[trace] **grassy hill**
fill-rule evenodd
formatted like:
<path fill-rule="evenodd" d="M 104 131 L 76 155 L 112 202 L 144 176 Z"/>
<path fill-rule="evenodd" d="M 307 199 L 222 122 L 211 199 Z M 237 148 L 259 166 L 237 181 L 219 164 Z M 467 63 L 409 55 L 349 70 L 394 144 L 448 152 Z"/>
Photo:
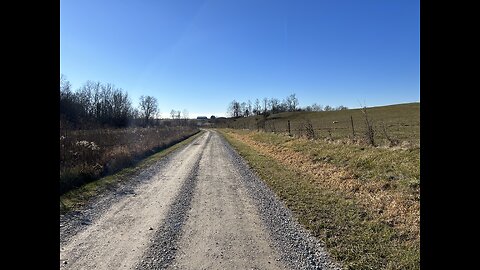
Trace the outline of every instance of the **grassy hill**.
<path fill-rule="evenodd" d="M 224 119 L 221 123 L 215 123 L 219 130 L 256 172 L 285 203 L 300 222 L 314 235 L 323 241 L 327 250 L 348 269 L 420 269 L 420 102 L 367 108 L 366 112 L 373 127 L 376 147 L 364 143 L 366 132 L 365 116 L 361 109 L 320 112 L 286 112 L 271 115 Z M 397 147 L 391 147 L 393 140 L 397 141 Z M 356 133 L 353 137 L 352 119 Z M 290 135 L 287 127 L 290 121 Z"/>
<path fill-rule="evenodd" d="M 361 109 L 347 109 L 349 110 L 313 112 L 286 112 L 269 115 L 266 119 L 263 115 L 239 118 L 229 118 L 218 126 L 220 127 L 239 128 L 243 129 L 260 130 L 279 133 L 288 132 L 288 121 L 290 121 L 290 131 L 292 135 L 304 135 L 305 131 L 305 125 L 310 122 L 314 130 L 316 138 L 327 138 L 336 139 L 349 138 L 353 137 L 352 122 L 352 118 L 355 132 L 355 137 L 360 138 L 364 136 L 366 130 L 365 119 Z M 400 104 L 367 108 L 367 114 L 374 128 L 376 141 L 380 144 L 387 143 L 385 132 L 389 138 L 404 142 L 418 146 L 420 142 L 420 103 L 408 103 L 404 104 Z"/>

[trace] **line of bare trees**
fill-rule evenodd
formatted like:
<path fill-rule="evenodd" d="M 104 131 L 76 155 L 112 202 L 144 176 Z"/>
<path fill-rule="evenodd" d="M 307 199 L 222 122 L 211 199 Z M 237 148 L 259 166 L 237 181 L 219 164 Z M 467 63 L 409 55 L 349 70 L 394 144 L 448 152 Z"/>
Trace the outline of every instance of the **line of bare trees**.
<path fill-rule="evenodd" d="M 158 115 L 158 103 L 156 98 L 151 96 L 141 96 L 139 102 L 138 107 L 134 108 L 127 92 L 120 88 L 116 88 L 113 84 L 90 81 L 88 81 L 78 89 L 73 91 L 70 83 L 62 73 L 60 80 L 60 117 L 62 122 L 73 128 L 108 127 L 125 127 L 130 125 L 136 121 L 145 126 L 151 124 L 153 119 Z"/>
<path fill-rule="evenodd" d="M 295 94 L 291 94 L 281 101 L 277 98 L 264 98 L 260 101 L 257 97 L 253 103 L 249 100 L 246 102 L 241 102 L 234 100 L 229 104 L 227 112 L 232 117 L 246 117 L 254 115 L 262 115 L 266 116 L 282 112 L 307 111 L 325 111 L 344 110 L 349 109 L 345 106 L 341 105 L 337 107 L 333 107 L 328 105 L 324 106 L 314 103 L 310 105 L 303 108 L 299 106 L 299 101 Z"/>
<path fill-rule="evenodd" d="M 184 109 L 183 110 L 183 111 L 172 109 L 170 112 L 170 116 L 173 122 L 177 124 L 178 125 L 186 125 L 194 123 L 195 122 L 190 121 L 189 118 L 189 114 L 188 110 Z"/>

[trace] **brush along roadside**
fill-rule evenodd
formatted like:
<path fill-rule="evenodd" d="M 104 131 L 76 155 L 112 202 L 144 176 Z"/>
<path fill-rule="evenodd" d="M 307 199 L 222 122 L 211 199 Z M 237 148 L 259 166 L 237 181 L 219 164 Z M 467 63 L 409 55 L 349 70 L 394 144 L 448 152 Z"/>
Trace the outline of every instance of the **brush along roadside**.
<path fill-rule="evenodd" d="M 114 187 L 131 178 L 137 173 L 156 162 L 177 149 L 190 143 L 204 133 L 204 131 L 200 131 L 186 139 L 158 152 L 144 159 L 137 164 L 123 169 L 116 173 L 86 184 L 78 188 L 71 190 L 60 196 L 60 214 L 66 214 L 66 213 L 79 208 L 86 204 L 89 200 L 107 190 Z"/>
<path fill-rule="evenodd" d="M 61 196 L 64 193 L 105 176 L 111 175 L 126 167 L 134 166 L 139 161 L 159 151 L 175 144 L 200 131 L 196 128 L 190 127 L 151 127 L 147 128 L 100 129 L 88 130 L 60 130 L 60 172 L 59 191 Z"/>

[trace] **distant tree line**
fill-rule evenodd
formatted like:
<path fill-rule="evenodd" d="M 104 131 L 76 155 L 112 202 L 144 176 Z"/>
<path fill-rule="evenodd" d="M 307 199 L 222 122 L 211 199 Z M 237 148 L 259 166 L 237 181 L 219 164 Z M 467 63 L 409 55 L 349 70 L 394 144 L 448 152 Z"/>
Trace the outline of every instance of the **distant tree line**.
<path fill-rule="evenodd" d="M 109 83 L 105 83 L 88 81 L 78 89 L 73 91 L 70 83 L 62 73 L 60 80 L 60 120 L 73 128 L 100 127 L 125 127 L 130 125 L 137 119 L 143 126 L 150 125 L 158 113 L 158 107 L 157 98 L 150 96 L 141 96 L 139 101 L 138 108 L 134 108 L 127 92 Z"/>
<path fill-rule="evenodd" d="M 266 116 L 273 114 L 284 112 L 304 111 L 313 112 L 324 111 L 345 110 L 349 108 L 341 105 L 337 107 L 333 107 L 328 105 L 324 106 L 314 103 L 311 105 L 304 107 L 300 107 L 298 99 L 295 94 L 291 94 L 281 101 L 277 98 L 264 98 L 260 101 L 257 97 L 253 103 L 249 100 L 246 102 L 241 102 L 234 100 L 229 104 L 227 112 L 232 117 L 248 117 L 254 115 L 262 115 Z"/>

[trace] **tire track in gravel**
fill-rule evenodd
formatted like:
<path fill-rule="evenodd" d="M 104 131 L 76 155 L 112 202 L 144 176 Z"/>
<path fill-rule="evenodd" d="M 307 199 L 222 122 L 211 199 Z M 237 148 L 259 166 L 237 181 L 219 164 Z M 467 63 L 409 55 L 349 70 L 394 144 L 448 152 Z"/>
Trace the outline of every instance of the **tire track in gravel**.
<path fill-rule="evenodd" d="M 208 147 L 211 136 L 209 134 L 205 142 L 205 146 L 200 154 L 187 178 L 180 189 L 180 190 L 170 208 L 163 223 L 153 237 L 152 242 L 139 264 L 134 269 L 163 269 L 167 268 L 174 258 L 177 250 L 177 240 L 181 235 L 183 226 L 187 217 L 187 212 L 189 208 L 193 197 L 193 193 L 196 186 L 198 173 L 199 164 L 203 156 L 204 151 Z"/>
<path fill-rule="evenodd" d="M 168 269 L 288 269 L 281 260 L 281 256 L 271 245 L 271 240 L 268 234 L 268 229 L 263 225 L 256 208 L 248 194 L 244 185 L 240 180 L 243 176 L 236 173 L 236 162 L 228 156 L 226 148 L 221 138 L 216 132 L 212 132 L 212 139 L 206 148 L 198 169 L 197 183 L 193 197 L 191 207 L 188 211 L 188 219 L 183 227 L 184 231 L 178 243 L 178 250 L 174 260 Z"/>

